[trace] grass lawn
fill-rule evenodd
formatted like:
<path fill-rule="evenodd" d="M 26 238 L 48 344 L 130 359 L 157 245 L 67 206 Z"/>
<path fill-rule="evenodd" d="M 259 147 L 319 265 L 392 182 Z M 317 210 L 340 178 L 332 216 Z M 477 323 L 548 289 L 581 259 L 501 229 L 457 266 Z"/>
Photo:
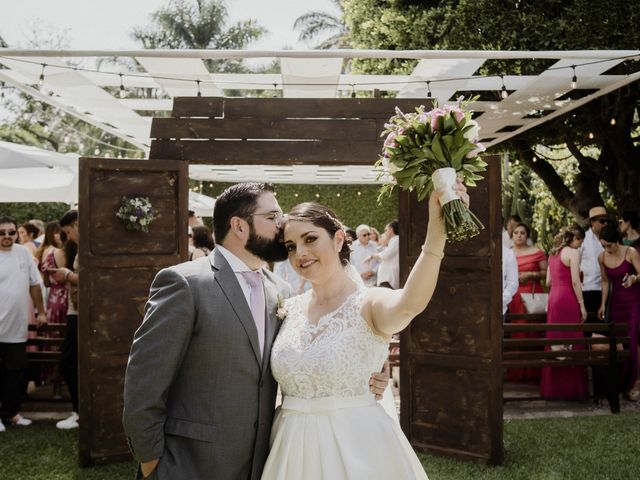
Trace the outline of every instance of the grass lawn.
<path fill-rule="evenodd" d="M 635 480 L 640 479 L 640 413 L 624 413 L 619 415 L 512 421 L 505 424 L 505 461 L 503 466 L 493 467 L 439 458 L 428 455 L 420 455 L 431 480 Z M 38 422 L 27 428 L 11 428 L 0 434 L 0 479 L 5 480 L 126 480 L 133 480 L 135 467 L 132 462 L 81 469 L 77 468 L 76 431 L 58 431 L 52 422 Z"/>

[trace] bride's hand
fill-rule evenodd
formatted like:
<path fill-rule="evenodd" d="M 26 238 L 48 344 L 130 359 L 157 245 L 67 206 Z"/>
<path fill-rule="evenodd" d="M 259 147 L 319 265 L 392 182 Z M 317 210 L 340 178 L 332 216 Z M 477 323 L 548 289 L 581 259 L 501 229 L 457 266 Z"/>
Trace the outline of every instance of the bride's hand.
<path fill-rule="evenodd" d="M 434 191 L 431 195 L 429 201 L 429 218 L 431 224 L 431 219 L 439 219 L 442 225 L 444 222 L 442 211 L 442 207 L 439 200 L 442 195 L 442 191 Z M 458 195 L 465 205 L 469 208 L 469 196 L 467 193 L 467 189 L 462 180 L 462 177 L 458 176 L 456 183 L 453 188 L 454 192 Z"/>

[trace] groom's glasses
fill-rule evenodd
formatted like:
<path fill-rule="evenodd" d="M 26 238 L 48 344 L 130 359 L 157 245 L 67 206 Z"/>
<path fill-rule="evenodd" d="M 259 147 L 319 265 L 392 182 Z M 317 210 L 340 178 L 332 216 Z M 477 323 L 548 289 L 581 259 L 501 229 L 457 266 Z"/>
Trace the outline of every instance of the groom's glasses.
<path fill-rule="evenodd" d="M 250 216 L 262 216 L 267 220 L 274 222 L 276 225 L 280 225 L 282 221 L 283 217 L 283 213 L 278 211 L 271 211 L 273 212 L 258 213 L 254 213 Z"/>

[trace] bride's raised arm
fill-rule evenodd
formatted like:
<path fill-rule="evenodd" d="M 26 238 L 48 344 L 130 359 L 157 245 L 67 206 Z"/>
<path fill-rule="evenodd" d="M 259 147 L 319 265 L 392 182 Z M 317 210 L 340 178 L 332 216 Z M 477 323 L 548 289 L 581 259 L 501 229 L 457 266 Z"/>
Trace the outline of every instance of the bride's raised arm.
<path fill-rule="evenodd" d="M 384 335 L 391 335 L 402 330 L 420 313 L 425 309 L 431 299 L 437 283 L 441 261 L 444 256 L 444 248 L 446 240 L 446 235 L 442 209 L 439 202 L 440 192 L 434 192 L 429 199 L 429 219 L 426 237 L 422 250 L 403 288 L 396 290 L 380 288 L 373 289 L 368 293 L 370 302 L 366 302 L 364 314 L 369 317 L 375 330 Z M 467 205 L 469 200 L 466 189 L 459 180 L 454 189 Z"/>

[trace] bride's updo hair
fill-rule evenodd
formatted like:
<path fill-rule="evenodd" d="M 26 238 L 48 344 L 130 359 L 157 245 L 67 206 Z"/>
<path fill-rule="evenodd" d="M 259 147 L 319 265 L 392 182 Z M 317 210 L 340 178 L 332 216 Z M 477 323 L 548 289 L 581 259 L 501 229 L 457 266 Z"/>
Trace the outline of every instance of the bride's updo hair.
<path fill-rule="evenodd" d="M 307 222 L 328 232 L 329 236 L 333 239 L 338 230 L 344 230 L 344 227 L 331 209 L 315 202 L 305 202 L 295 206 L 285 217 L 283 228 L 288 221 L 296 221 Z M 342 266 L 348 266 L 351 252 L 350 246 L 351 241 L 346 234 L 339 256 Z"/>

